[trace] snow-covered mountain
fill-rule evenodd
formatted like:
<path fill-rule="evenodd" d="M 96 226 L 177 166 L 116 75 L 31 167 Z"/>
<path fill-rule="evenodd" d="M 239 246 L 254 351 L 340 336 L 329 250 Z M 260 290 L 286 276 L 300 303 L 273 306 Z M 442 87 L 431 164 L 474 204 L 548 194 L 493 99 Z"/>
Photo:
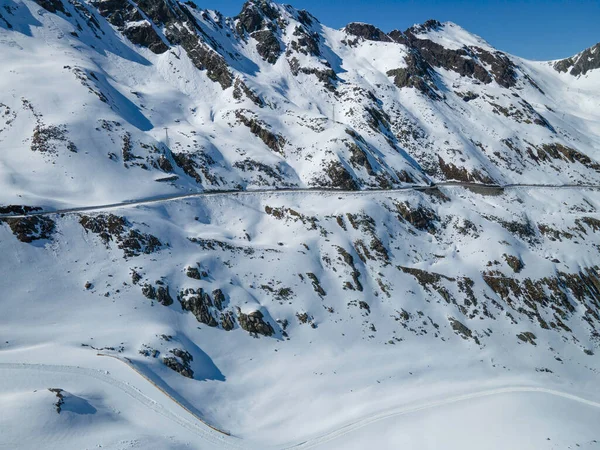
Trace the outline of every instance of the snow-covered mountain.
<path fill-rule="evenodd" d="M 447 426 L 453 408 L 425 417 L 440 430 L 433 441 L 423 437 L 417 425 L 394 436 L 368 424 L 440 405 L 468 402 L 467 414 L 475 416 L 503 402 L 470 399 L 530 390 L 561 397 L 561 401 L 509 399 L 506 404 L 544 417 L 521 448 L 593 447 L 597 424 L 600 318 L 600 179 L 600 54 L 598 45 L 563 61 L 535 62 L 507 55 L 455 24 L 432 21 L 390 34 L 364 23 L 352 23 L 340 30 L 329 29 L 308 12 L 262 0 L 248 1 L 235 19 L 175 0 L 0 0 L 0 251 L 0 293 L 0 399 L 16 413 L 0 420 L 0 448 L 52 448 L 49 441 L 63 447 L 146 448 L 284 447 L 361 448 L 377 439 L 382 448 L 438 448 L 443 436 L 456 436 L 446 447 L 484 446 L 467 424 Z M 199 423 L 198 418 L 234 436 L 226 436 Z M 574 411 L 566 418 L 551 415 L 560 408 Z M 488 428 L 494 420 L 476 419 L 475 426 Z M 498 438 L 498 448 L 518 447 Z M 24 411 L 35 411 L 36 419 L 27 421 Z"/>

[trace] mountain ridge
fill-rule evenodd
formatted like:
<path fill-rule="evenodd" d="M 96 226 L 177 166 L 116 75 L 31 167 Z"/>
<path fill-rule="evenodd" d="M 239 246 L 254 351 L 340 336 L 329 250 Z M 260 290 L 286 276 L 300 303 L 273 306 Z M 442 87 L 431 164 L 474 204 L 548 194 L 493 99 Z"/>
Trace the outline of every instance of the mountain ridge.
<path fill-rule="evenodd" d="M 96 444 L 113 449 L 150 443 L 147 448 L 194 448 L 206 445 L 266 448 L 306 441 L 382 413 L 445 398 L 517 385 L 552 389 L 596 401 L 600 350 L 600 199 L 594 186 L 600 185 L 600 71 L 593 68 L 576 77 L 568 72 L 585 66 L 581 56 L 555 69 L 556 61 L 532 62 L 501 52 L 456 25 L 434 21 L 387 34 L 370 25 L 354 23 L 336 31 L 305 12 L 270 2 L 247 2 L 236 19 L 173 0 L 0 0 L 0 241 L 1 299 L 0 387 L 0 397 L 17 410 L 41 411 L 33 434 L 18 414 L 4 423 L 28 436 L 27 446 L 38 449 L 53 441 L 75 448 Z M 127 404 L 111 386 L 70 375 L 59 378 L 42 367 L 78 367 L 107 371 L 145 393 L 150 387 L 124 364 L 96 354 L 125 358 L 141 374 L 201 419 L 241 439 L 206 443 L 161 420 L 144 423 L 146 413 Z M 535 439 L 536 448 L 575 446 L 580 436 L 569 432 Z M 23 381 L 14 376 L 14 363 L 29 363 Z M 120 430 L 100 436 L 97 430 Z M 170 406 L 161 400 L 159 413 Z"/>

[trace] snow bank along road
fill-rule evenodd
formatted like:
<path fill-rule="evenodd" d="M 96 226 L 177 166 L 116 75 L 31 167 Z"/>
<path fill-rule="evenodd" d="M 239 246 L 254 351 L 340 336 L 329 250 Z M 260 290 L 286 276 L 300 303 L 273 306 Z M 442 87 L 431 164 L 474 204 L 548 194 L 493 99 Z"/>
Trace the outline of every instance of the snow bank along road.
<path fill-rule="evenodd" d="M 157 391 L 165 395 L 162 403 L 150 398 L 130 384 L 113 377 L 106 371 L 75 366 L 16 363 L 0 363 L 0 379 L 4 376 L 14 376 L 16 371 L 30 371 L 43 375 L 43 372 L 73 374 L 96 379 L 122 391 L 136 401 L 171 421 L 176 423 L 195 434 L 203 443 L 210 444 L 211 448 L 230 448 L 234 449 L 255 448 L 251 443 L 245 443 L 241 440 L 215 430 L 200 420 L 172 397 L 160 389 Z M 528 392 L 536 392 L 563 398 L 594 407 L 600 408 L 600 403 L 560 391 L 538 387 L 516 386 L 481 391 L 447 398 L 416 405 L 401 407 L 381 412 L 350 423 L 320 436 L 298 443 L 277 447 L 284 449 L 302 449 L 309 448 L 329 442 L 346 434 L 375 422 L 396 416 L 405 415 L 437 407 L 484 397 L 511 393 Z M 180 414 L 173 411 L 163 405 L 165 398 L 178 407 Z M 147 377 L 141 376 L 144 380 L 155 386 Z"/>
<path fill-rule="evenodd" d="M 0 218 L 22 218 L 28 216 L 39 216 L 98 211 L 158 203 L 190 198 L 201 197 L 228 196 L 242 196 L 270 194 L 315 193 L 350 196 L 363 195 L 381 195 L 409 191 L 427 191 L 436 190 L 441 187 L 451 187 L 464 188 L 483 192 L 500 193 L 505 190 L 522 188 L 537 189 L 600 189 L 600 185 L 590 184 L 573 184 L 563 185 L 541 184 L 509 184 L 505 185 L 459 182 L 444 182 L 430 185 L 411 185 L 394 189 L 343 190 L 320 188 L 293 188 L 248 190 L 244 191 L 236 190 L 215 190 L 183 194 L 178 194 L 130 200 L 109 204 L 76 207 L 56 210 L 31 212 L 23 215 L 5 214 L 0 214 Z"/>

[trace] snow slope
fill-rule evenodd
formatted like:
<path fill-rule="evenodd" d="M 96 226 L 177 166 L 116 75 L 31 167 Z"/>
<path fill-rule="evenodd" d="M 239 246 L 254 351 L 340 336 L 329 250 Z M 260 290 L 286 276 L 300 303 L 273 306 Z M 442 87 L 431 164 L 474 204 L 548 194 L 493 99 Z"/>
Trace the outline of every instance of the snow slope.
<path fill-rule="evenodd" d="M 341 30 L 329 29 L 307 12 L 267 2 L 248 2 L 236 19 L 169 0 L 114 1 L 0 0 L 0 252 L 0 311 L 0 400 L 8 413 L 0 416 L 0 448 L 267 448 L 399 448 L 494 448 L 597 448 L 600 299 L 600 197 L 595 186 L 600 185 L 599 70 L 571 62 L 530 62 L 499 52 L 455 24 L 431 22 L 387 34 L 367 24 L 353 23 Z M 567 185 L 571 188 L 477 187 L 480 183 Z M 445 181 L 460 182 L 430 190 L 406 189 Z M 586 72 L 576 75 L 559 68 L 576 65 Z M 179 197 L 218 189 L 220 195 Z M 139 198 L 143 203 L 118 205 Z"/>

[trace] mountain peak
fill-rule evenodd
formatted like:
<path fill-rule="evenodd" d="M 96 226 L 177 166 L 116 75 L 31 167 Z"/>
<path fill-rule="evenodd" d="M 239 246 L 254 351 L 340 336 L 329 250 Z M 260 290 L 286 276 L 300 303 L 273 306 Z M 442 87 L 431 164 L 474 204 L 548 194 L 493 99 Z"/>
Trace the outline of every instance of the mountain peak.
<path fill-rule="evenodd" d="M 421 24 L 416 24 L 405 31 L 408 32 L 413 32 L 414 34 L 425 33 L 431 31 L 439 31 L 445 26 L 441 22 L 435 19 L 431 19 Z"/>
<path fill-rule="evenodd" d="M 372 41 L 379 41 L 388 42 L 392 39 L 385 33 L 381 30 L 375 26 L 370 24 L 359 22 L 351 22 L 343 29 L 346 33 Z"/>
<path fill-rule="evenodd" d="M 574 76 L 585 75 L 590 71 L 600 68 L 600 43 L 597 44 L 584 50 L 583 52 L 566 59 L 558 61 L 553 65 L 555 69 L 560 72 L 568 72 Z"/>

